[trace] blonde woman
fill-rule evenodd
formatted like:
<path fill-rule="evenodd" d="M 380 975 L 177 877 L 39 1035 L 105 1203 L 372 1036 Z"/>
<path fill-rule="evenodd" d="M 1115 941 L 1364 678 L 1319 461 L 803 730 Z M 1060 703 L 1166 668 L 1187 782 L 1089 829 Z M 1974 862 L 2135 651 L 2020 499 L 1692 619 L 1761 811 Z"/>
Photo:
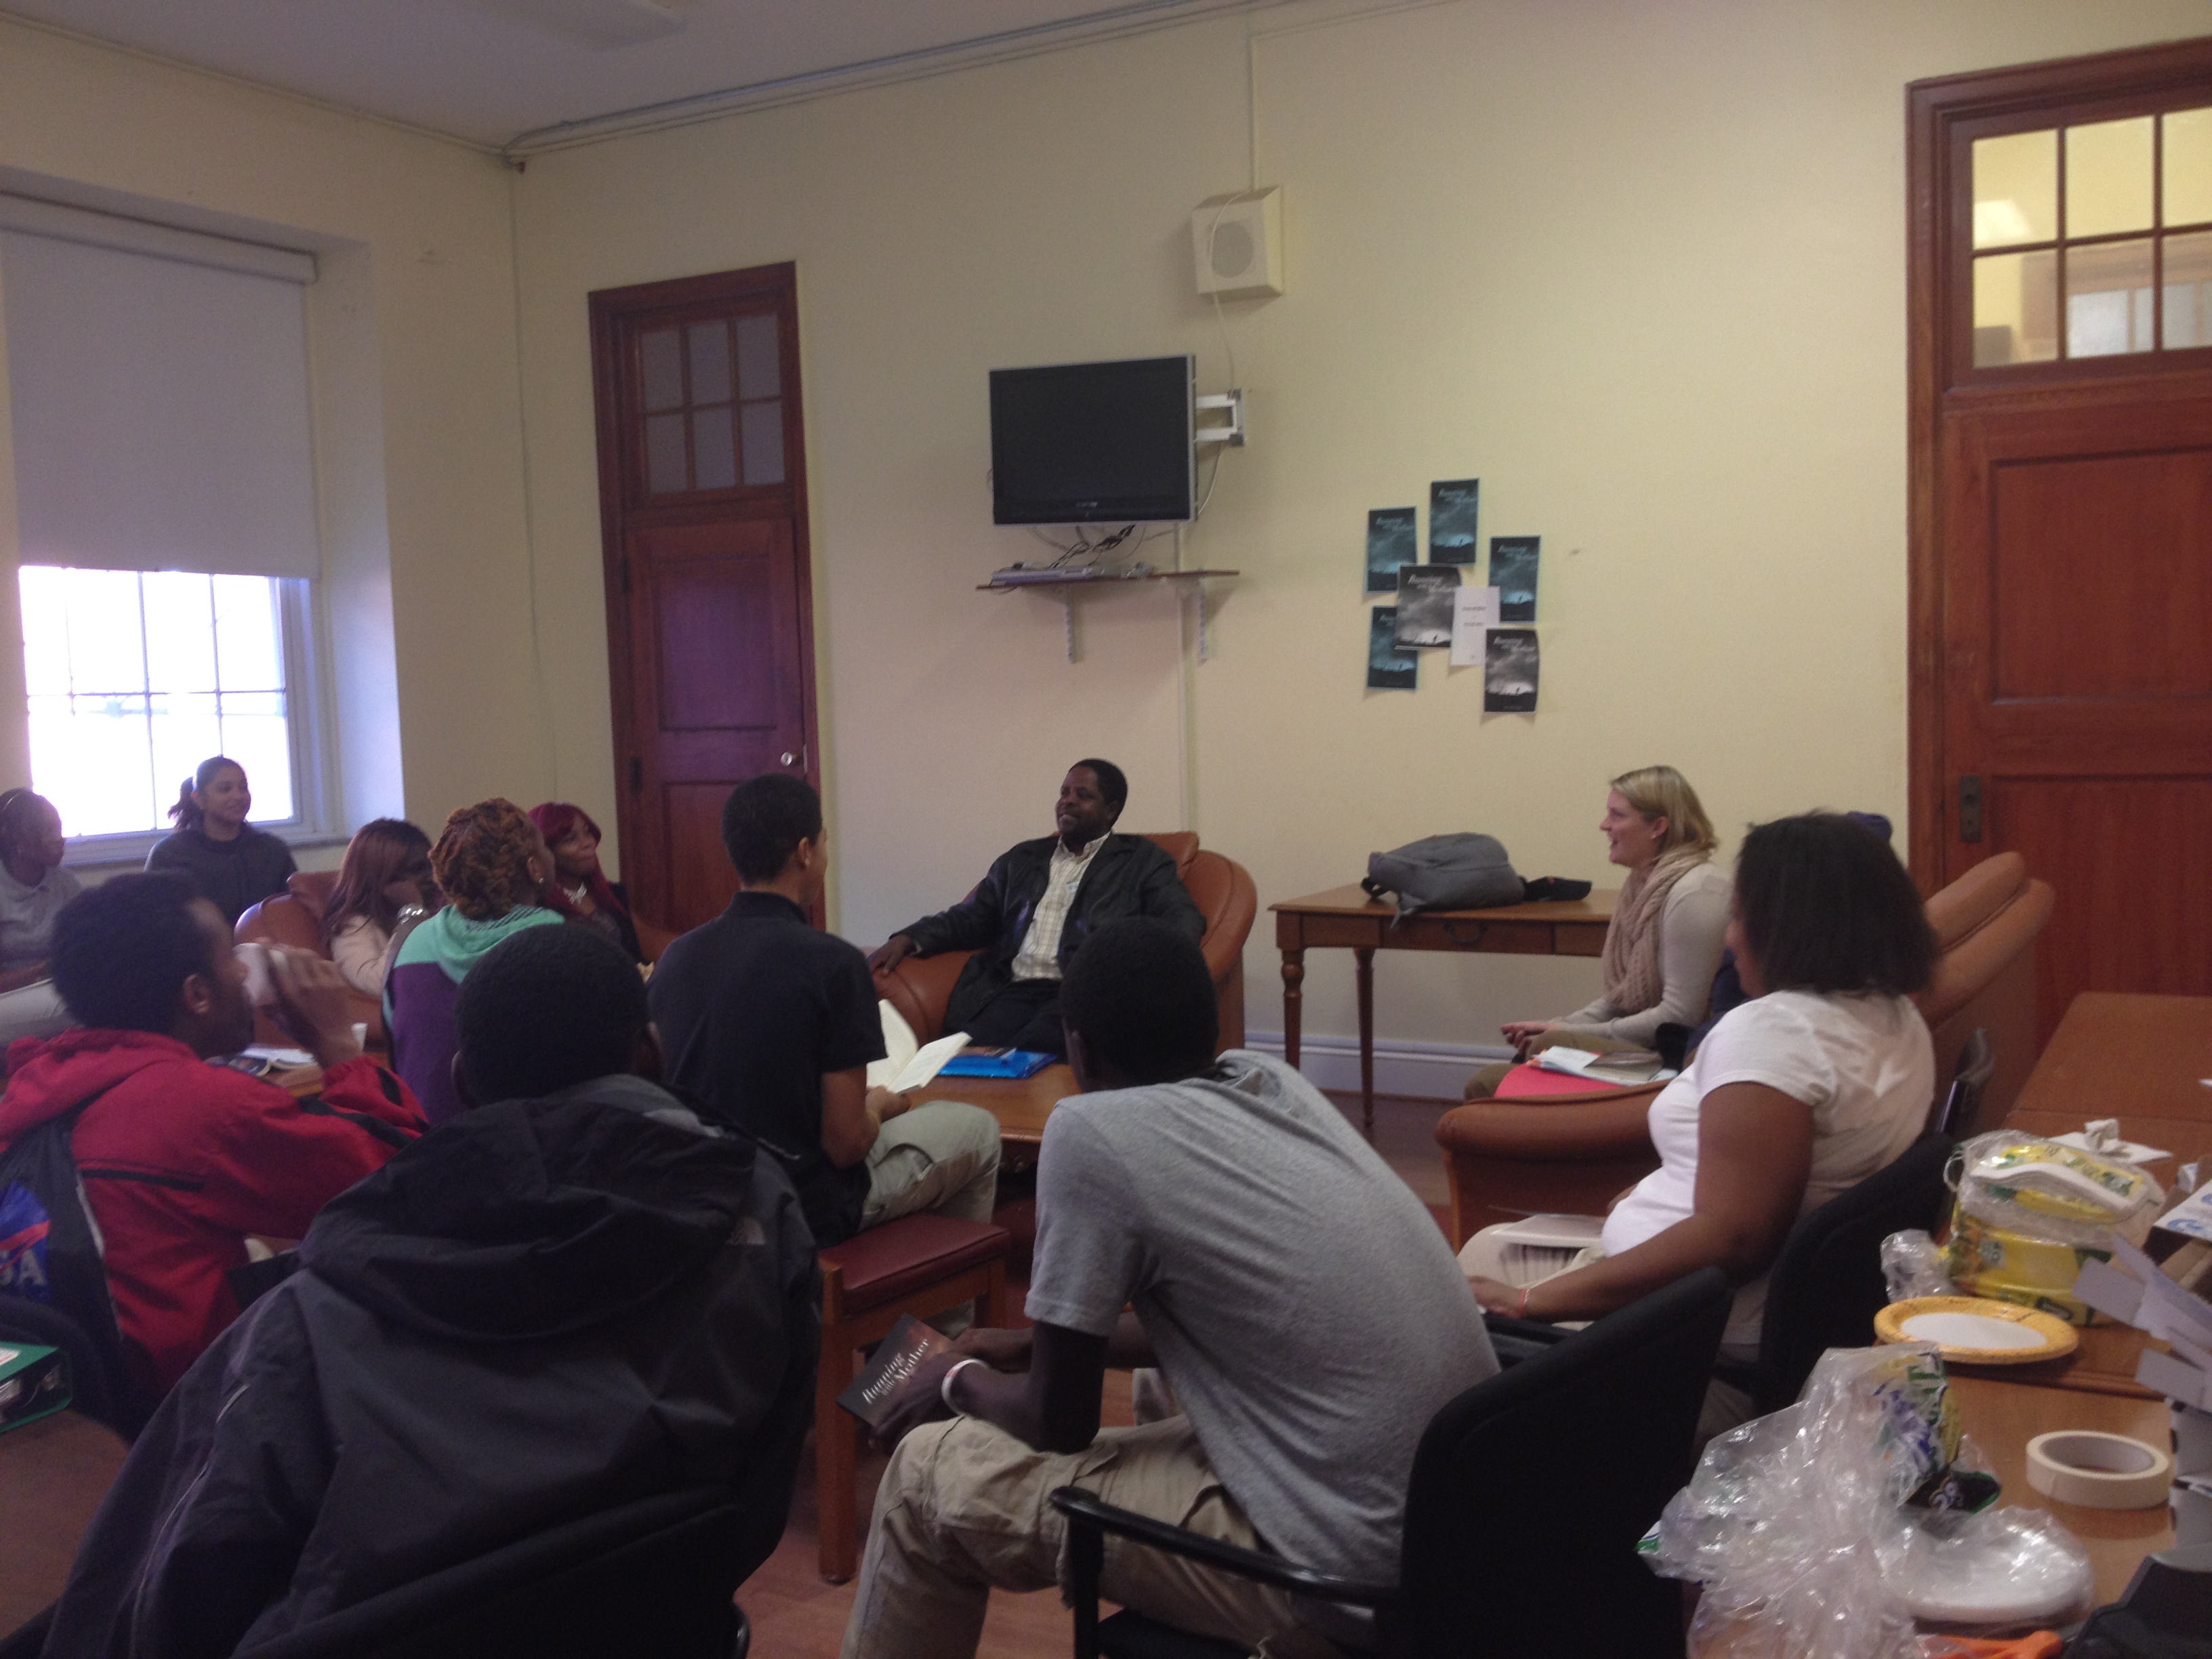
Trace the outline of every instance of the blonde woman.
<path fill-rule="evenodd" d="M 1608 840 L 1610 861 L 1628 872 L 1606 939 L 1601 959 L 1602 988 L 1595 1000 L 1556 1019 L 1510 1022 L 1501 1030 L 1523 1054 L 1539 1042 L 1595 1044 L 1600 1047 L 1649 1047 L 1662 1024 L 1698 1024 L 1705 1018 L 1729 917 L 1732 882 L 1711 860 L 1717 837 L 1693 789 L 1674 768 L 1661 765 L 1632 770 L 1612 780 L 1601 830 Z"/>

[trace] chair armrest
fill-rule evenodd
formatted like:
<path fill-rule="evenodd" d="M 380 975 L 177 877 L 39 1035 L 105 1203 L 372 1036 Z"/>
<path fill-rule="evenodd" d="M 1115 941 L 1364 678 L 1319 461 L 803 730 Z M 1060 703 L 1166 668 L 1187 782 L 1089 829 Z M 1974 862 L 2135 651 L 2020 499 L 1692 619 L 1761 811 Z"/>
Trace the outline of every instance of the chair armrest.
<path fill-rule="evenodd" d="M 1486 1313 L 1483 1320 L 1502 1367 L 1509 1367 L 1548 1349 L 1577 1333 L 1572 1330 L 1543 1322 Z"/>
<path fill-rule="evenodd" d="M 1525 1104 L 1492 1101 L 1473 1102 L 1445 1112 L 1436 1125 L 1435 1139 L 1447 1152 L 1534 1162 L 1582 1161 L 1651 1156 L 1647 1114 L 1655 1090 L 1598 1102 Z"/>
<path fill-rule="evenodd" d="M 963 969 L 974 951 L 951 951 L 929 957 L 910 956 L 889 973 L 877 972 L 872 978 L 879 998 L 890 1002 L 906 1021 L 919 1042 L 929 1042 L 944 1034 L 944 1020 L 950 996 Z"/>
<path fill-rule="evenodd" d="M 1188 1530 L 1107 1503 L 1079 1487 L 1070 1486 L 1054 1490 L 1049 1501 L 1076 1526 L 1094 1528 L 1289 1592 L 1333 1602 L 1377 1608 L 1395 1604 L 1400 1594 L 1398 1587 L 1367 1584 L 1307 1568 Z"/>

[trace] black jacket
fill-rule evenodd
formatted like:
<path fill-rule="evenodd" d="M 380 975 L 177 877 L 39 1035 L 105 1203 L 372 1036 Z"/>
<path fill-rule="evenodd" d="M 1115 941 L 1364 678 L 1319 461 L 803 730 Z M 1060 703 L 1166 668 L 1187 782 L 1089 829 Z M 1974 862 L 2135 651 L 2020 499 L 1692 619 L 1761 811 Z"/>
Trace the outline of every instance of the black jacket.
<path fill-rule="evenodd" d="M 223 1655 L 556 1525 L 661 1492 L 728 1488 L 756 1519 L 743 1551 L 746 1573 L 768 1556 L 782 1532 L 811 1406 L 820 1340 L 814 1250 L 781 1166 L 744 1137 L 713 1137 L 676 1097 L 638 1079 L 616 1076 L 546 1101 L 482 1107 L 442 1125 L 325 1206 L 301 1246 L 301 1269 L 259 1299 L 193 1366 L 139 1438 L 82 1546 L 45 1652 L 52 1656 L 129 1652 L 141 1659 Z"/>
<path fill-rule="evenodd" d="M 1012 969 L 1045 887 L 1056 836 L 1021 842 L 998 859 L 972 895 L 959 904 L 897 930 L 913 939 L 920 956 L 969 948 L 978 952 L 963 969 L 947 1004 L 945 1030 L 957 1030 L 1013 981 Z M 1137 916 L 1158 917 L 1184 930 L 1194 942 L 1204 935 L 1205 920 L 1177 875 L 1173 858 L 1148 837 L 1110 833 L 1082 878 L 1060 938 L 1057 959 L 1063 972 L 1090 933 L 1107 922 Z"/>

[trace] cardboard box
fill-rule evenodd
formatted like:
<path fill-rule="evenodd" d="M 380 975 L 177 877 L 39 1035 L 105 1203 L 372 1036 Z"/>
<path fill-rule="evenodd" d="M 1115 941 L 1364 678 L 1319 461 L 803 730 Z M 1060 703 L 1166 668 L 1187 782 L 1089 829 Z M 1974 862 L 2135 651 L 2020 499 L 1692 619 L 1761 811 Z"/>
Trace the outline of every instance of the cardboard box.
<path fill-rule="evenodd" d="M 71 1379 L 66 1354 L 51 1347 L 0 1342 L 0 1433 L 65 1408 L 72 1398 Z"/>

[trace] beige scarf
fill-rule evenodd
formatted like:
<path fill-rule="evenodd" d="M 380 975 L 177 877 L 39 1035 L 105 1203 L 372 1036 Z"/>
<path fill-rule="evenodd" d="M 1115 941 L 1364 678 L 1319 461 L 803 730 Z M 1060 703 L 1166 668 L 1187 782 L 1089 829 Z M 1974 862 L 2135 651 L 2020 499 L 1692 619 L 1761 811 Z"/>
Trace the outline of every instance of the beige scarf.
<path fill-rule="evenodd" d="M 1601 960 L 1604 996 L 1611 1006 L 1625 1013 L 1638 1012 L 1658 1005 L 1665 990 L 1660 957 L 1660 922 L 1668 897 L 1680 878 L 1709 861 L 1709 852 L 1684 847 L 1662 854 L 1650 865 L 1632 875 L 1625 884 L 1606 937 Z"/>

